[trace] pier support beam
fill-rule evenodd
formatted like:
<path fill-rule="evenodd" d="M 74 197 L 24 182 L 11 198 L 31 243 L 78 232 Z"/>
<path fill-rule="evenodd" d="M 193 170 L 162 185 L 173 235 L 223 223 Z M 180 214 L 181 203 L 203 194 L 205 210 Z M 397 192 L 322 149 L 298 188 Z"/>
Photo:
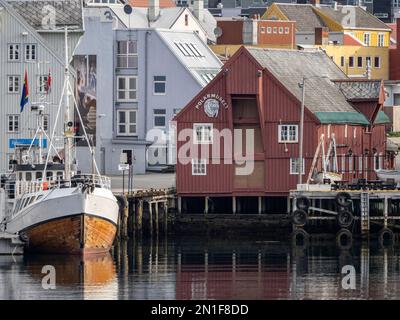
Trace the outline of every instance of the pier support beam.
<path fill-rule="evenodd" d="M 163 215 L 164 219 L 164 234 L 167 234 L 168 228 L 168 202 L 165 202 L 164 205 L 164 217 Z"/>
<path fill-rule="evenodd" d="M 149 224 L 150 234 L 152 237 L 153 231 L 153 218 L 152 203 L 150 202 L 148 202 L 149 206 Z"/>
<path fill-rule="evenodd" d="M 287 198 L 287 212 L 285 213 L 290 214 L 291 212 L 291 199 L 289 195 Z"/>
<path fill-rule="evenodd" d="M 237 210 L 236 205 L 236 198 L 234 195 L 232 198 L 232 213 L 235 214 L 236 214 Z"/>
<path fill-rule="evenodd" d="M 388 213 L 389 209 L 388 202 L 388 197 L 385 196 L 383 200 L 384 202 L 384 207 L 383 211 L 384 219 L 384 228 L 387 228 L 388 226 Z"/>
<path fill-rule="evenodd" d="M 143 200 L 139 200 L 137 206 L 138 204 L 137 217 L 137 231 L 141 232 L 142 231 L 143 215 Z"/>
<path fill-rule="evenodd" d="M 259 196 L 258 199 L 258 214 L 262 214 L 263 210 L 263 197 Z"/>
<path fill-rule="evenodd" d="M 178 197 L 177 199 L 178 205 L 178 213 L 181 214 L 182 214 L 182 197 Z"/>
<path fill-rule="evenodd" d="M 155 231 L 158 236 L 159 233 L 159 204 L 157 201 L 155 204 Z"/>
<path fill-rule="evenodd" d="M 208 214 L 209 212 L 209 197 L 205 197 L 204 200 L 205 201 L 204 214 Z"/>

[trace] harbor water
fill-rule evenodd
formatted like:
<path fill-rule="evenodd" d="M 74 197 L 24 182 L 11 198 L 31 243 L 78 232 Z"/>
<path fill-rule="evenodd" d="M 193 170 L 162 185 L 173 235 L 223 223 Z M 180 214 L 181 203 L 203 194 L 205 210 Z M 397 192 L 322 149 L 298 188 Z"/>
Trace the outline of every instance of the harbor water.
<path fill-rule="evenodd" d="M 161 238 L 149 240 L 120 242 L 110 254 L 83 258 L 72 256 L 48 255 L 0 256 L 0 299 L 259 299 L 400 299 L 400 255 L 397 247 L 382 248 L 372 242 L 368 245 L 355 243 L 351 249 L 343 250 L 332 244 L 311 245 L 307 247 L 294 247 L 289 243 L 273 241 L 237 239 L 173 238 Z M 55 285 L 52 289 L 45 285 L 49 267 L 55 270 Z M 345 277 L 350 274 L 343 270 L 355 270 L 352 288 L 343 284 Z"/>

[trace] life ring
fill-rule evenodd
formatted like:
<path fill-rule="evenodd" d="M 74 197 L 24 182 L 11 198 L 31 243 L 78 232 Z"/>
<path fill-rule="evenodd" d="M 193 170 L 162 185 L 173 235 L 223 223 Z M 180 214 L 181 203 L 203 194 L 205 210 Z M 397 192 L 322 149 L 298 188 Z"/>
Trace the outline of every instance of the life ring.
<path fill-rule="evenodd" d="M 379 244 L 383 247 L 389 245 L 393 245 L 394 243 L 394 234 L 392 230 L 388 228 L 384 228 L 382 229 L 381 229 L 378 236 Z"/>
<path fill-rule="evenodd" d="M 44 190 L 48 190 L 49 184 L 48 182 L 44 181 L 42 184 L 42 189 Z"/>
<path fill-rule="evenodd" d="M 340 227 L 346 228 L 351 226 L 354 220 L 354 217 L 352 213 L 348 210 L 344 210 L 339 212 L 338 211 L 337 220 Z"/>
<path fill-rule="evenodd" d="M 336 236 L 336 242 L 339 248 L 344 249 L 349 249 L 352 247 L 353 241 L 353 236 L 351 232 L 347 229 L 340 229 Z"/>
<path fill-rule="evenodd" d="M 296 207 L 301 210 L 308 211 L 308 210 L 310 206 L 310 201 L 307 197 L 301 196 L 296 199 Z"/>
<path fill-rule="evenodd" d="M 293 215 L 292 220 L 294 225 L 301 227 L 306 225 L 308 219 L 308 215 L 306 211 L 302 210 L 297 210 L 293 212 Z"/>
<path fill-rule="evenodd" d="M 344 208 L 348 208 L 351 204 L 351 196 L 349 193 L 345 192 L 341 192 L 336 195 L 336 202 L 338 206 Z"/>

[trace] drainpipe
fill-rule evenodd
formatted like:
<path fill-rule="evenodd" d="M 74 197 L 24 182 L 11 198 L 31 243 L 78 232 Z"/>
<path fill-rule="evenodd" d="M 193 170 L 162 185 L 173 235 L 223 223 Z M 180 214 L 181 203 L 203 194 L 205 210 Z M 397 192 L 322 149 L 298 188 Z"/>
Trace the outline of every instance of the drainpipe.
<path fill-rule="evenodd" d="M 144 83 L 144 87 L 145 91 L 144 92 L 144 113 L 145 117 L 144 126 L 145 131 L 144 134 L 146 138 L 148 127 L 147 123 L 148 115 L 147 116 L 148 111 L 148 85 L 147 81 L 148 77 L 148 38 L 150 34 L 151 36 L 151 31 L 147 30 L 145 34 L 145 64 Z"/>

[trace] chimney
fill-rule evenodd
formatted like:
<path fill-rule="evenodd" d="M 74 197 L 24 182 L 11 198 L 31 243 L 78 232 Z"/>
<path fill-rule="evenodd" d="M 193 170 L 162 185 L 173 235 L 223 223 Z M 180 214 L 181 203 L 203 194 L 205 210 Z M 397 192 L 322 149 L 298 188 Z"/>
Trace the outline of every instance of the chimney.
<path fill-rule="evenodd" d="M 243 22 L 243 44 L 246 45 L 257 45 L 258 43 L 258 21 L 254 19 L 245 19 Z"/>
<path fill-rule="evenodd" d="M 156 20 L 157 20 L 158 16 L 159 16 L 160 12 L 159 0 L 149 0 L 148 17 L 149 21 L 152 22 Z"/>
<path fill-rule="evenodd" d="M 196 18 L 200 21 L 204 21 L 204 0 L 194 0 L 193 5 L 193 13 Z"/>
<path fill-rule="evenodd" d="M 320 7 L 320 0 L 310 0 L 310 4 L 311 4 L 317 7 Z"/>
<path fill-rule="evenodd" d="M 335 1 L 333 3 L 333 9 L 336 11 L 338 11 L 338 3 L 339 2 Z"/>
<path fill-rule="evenodd" d="M 328 45 L 329 43 L 329 32 L 328 28 L 322 27 L 319 27 L 315 28 L 315 45 Z"/>

